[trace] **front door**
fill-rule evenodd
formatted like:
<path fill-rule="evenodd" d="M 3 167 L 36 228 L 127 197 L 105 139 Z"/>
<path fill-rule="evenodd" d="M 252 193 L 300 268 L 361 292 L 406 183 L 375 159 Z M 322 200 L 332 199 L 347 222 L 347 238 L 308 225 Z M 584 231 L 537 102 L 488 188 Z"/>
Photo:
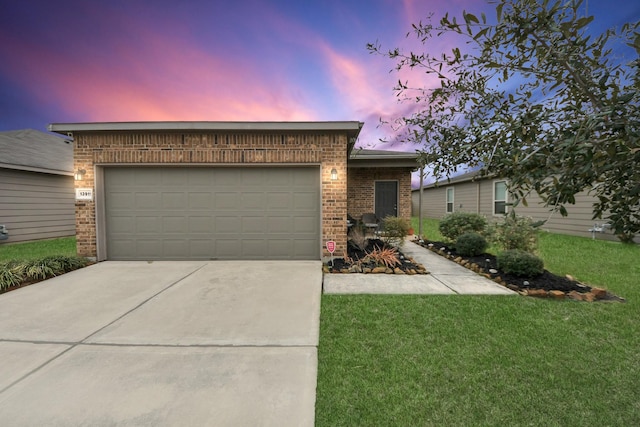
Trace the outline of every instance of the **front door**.
<path fill-rule="evenodd" d="M 387 216 L 397 216 L 398 212 L 397 210 L 398 198 L 398 181 L 375 181 L 375 213 L 378 218 L 383 219 Z"/>

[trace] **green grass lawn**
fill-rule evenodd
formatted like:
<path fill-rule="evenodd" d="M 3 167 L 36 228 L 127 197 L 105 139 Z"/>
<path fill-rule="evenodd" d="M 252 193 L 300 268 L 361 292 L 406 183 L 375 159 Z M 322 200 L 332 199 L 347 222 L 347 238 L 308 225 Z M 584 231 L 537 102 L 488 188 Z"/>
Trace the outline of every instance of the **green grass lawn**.
<path fill-rule="evenodd" d="M 621 426 L 640 425 L 640 247 L 567 236 L 544 233 L 540 235 L 540 253 L 547 269 L 557 274 L 570 274 L 587 283 L 603 286 L 627 299 L 626 303 L 587 303 L 516 297 L 484 296 L 355 296 L 323 295 L 322 302 L 316 418 L 317 426 Z M 436 221 L 428 221 L 426 232 L 428 238 L 438 240 Z"/>
<path fill-rule="evenodd" d="M 421 236 L 426 239 L 434 241 L 442 241 L 443 237 L 438 230 L 438 226 L 439 222 L 435 220 L 427 219 L 422 219 L 422 225 Z M 419 222 L 417 217 L 413 217 L 410 225 L 414 228 L 414 232 L 417 236 L 419 233 Z"/>
<path fill-rule="evenodd" d="M 30 242 L 6 244 L 7 243 L 0 243 L 0 261 L 12 259 L 33 259 L 40 258 L 52 255 L 76 256 L 76 237 L 67 237 L 54 239 Z"/>

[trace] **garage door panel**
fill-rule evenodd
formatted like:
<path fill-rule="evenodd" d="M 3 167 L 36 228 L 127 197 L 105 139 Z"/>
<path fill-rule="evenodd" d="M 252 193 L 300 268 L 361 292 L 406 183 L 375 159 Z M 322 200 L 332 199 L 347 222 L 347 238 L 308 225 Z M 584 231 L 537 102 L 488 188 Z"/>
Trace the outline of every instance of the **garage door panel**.
<path fill-rule="evenodd" d="M 214 242 L 210 239 L 202 239 L 192 238 L 188 240 L 189 246 L 189 250 L 188 255 L 185 259 L 208 259 L 212 258 L 212 253 L 215 253 Z"/>
<path fill-rule="evenodd" d="M 251 234 L 255 233 L 260 234 L 266 232 L 266 223 L 265 218 L 261 216 L 257 216 L 253 217 L 246 216 L 242 217 L 241 224 L 241 234 Z"/>
<path fill-rule="evenodd" d="M 164 239 L 162 242 L 162 256 L 174 259 L 184 259 L 189 258 L 189 244 L 188 240 L 184 239 Z"/>
<path fill-rule="evenodd" d="M 181 215 L 176 215 L 174 216 L 164 216 L 160 217 L 161 227 L 158 232 L 158 235 L 168 235 L 187 232 L 187 224 L 185 216 Z"/>
<path fill-rule="evenodd" d="M 252 167 L 225 168 L 169 167 L 109 167 L 104 170 L 107 259 L 318 259 L 320 255 L 320 176 L 318 168 Z"/>
<path fill-rule="evenodd" d="M 110 193 L 110 197 L 109 201 L 110 203 L 110 207 L 112 210 L 123 209 L 128 209 L 134 205 L 135 194 L 130 192 L 121 192 L 115 191 Z"/>
<path fill-rule="evenodd" d="M 119 238 L 113 238 L 109 243 L 110 249 L 116 253 L 121 254 L 122 257 L 127 258 L 131 258 L 136 256 L 136 243 L 133 239 Z"/>
<path fill-rule="evenodd" d="M 186 205 L 187 195 L 181 192 L 163 192 L 161 196 L 162 201 L 161 208 L 163 210 L 177 210 L 182 211 Z"/>
<path fill-rule="evenodd" d="M 237 258 L 241 250 L 241 242 L 236 239 L 215 239 L 215 252 L 217 257 L 222 259 L 229 258 Z"/>
<path fill-rule="evenodd" d="M 317 193 L 306 191 L 308 192 L 296 192 L 292 194 L 293 200 L 293 209 L 296 211 L 303 211 L 301 210 L 310 211 L 316 211 L 317 201 L 318 194 Z"/>
<path fill-rule="evenodd" d="M 162 256 L 163 252 L 163 245 L 161 239 L 151 239 L 137 238 L 134 245 L 135 251 L 133 256 L 139 256 L 143 259 L 158 259 Z"/>
<path fill-rule="evenodd" d="M 190 216 L 186 221 L 182 220 L 182 223 L 188 222 L 188 233 L 210 233 L 212 228 L 212 218 L 209 216 Z"/>
<path fill-rule="evenodd" d="M 212 172 L 212 185 L 217 187 L 228 188 L 239 187 L 241 184 L 241 177 L 239 172 L 237 169 L 221 168 L 222 169 L 217 169 Z"/>
<path fill-rule="evenodd" d="M 268 255 L 266 241 L 263 239 L 243 239 L 240 241 L 241 249 L 241 253 L 243 258 L 252 259 L 265 259 Z"/>
<path fill-rule="evenodd" d="M 184 187 L 188 184 L 189 176 L 188 171 L 182 168 L 174 168 L 172 169 L 166 169 L 162 171 L 160 179 L 161 179 L 163 189 L 164 188 L 168 188 L 175 187 L 179 189 Z"/>
<path fill-rule="evenodd" d="M 238 182 L 242 185 L 243 188 L 251 188 L 258 187 L 264 184 L 265 180 L 264 173 L 263 169 L 255 168 L 248 168 L 246 169 L 241 169 L 237 170 L 239 174 L 239 178 Z"/>
<path fill-rule="evenodd" d="M 110 219 L 110 224 L 111 232 L 115 235 L 125 233 L 131 234 L 134 233 L 135 225 L 135 217 L 127 215 L 126 216 L 118 215 L 113 215 Z"/>
<path fill-rule="evenodd" d="M 269 211 L 289 211 L 293 208 L 293 204 L 292 195 L 290 192 L 268 192 L 266 196 L 266 209 Z"/>
<path fill-rule="evenodd" d="M 154 192 L 143 192 L 139 191 L 134 194 L 134 203 L 136 208 L 139 209 L 158 210 L 161 206 L 161 194 Z"/>
<path fill-rule="evenodd" d="M 309 259 L 315 256 L 315 252 L 313 251 L 313 247 L 316 240 L 312 238 L 308 239 L 297 239 L 293 241 L 293 251 L 295 255 L 295 259 Z"/>
<path fill-rule="evenodd" d="M 129 170 L 121 169 L 118 174 L 114 174 L 109 176 L 109 180 L 111 185 L 126 186 L 131 186 L 135 181 L 134 170 Z"/>
<path fill-rule="evenodd" d="M 199 210 L 208 210 L 208 211 L 212 209 L 212 194 L 209 192 L 190 192 L 188 196 L 188 208 L 192 210 L 196 209 Z"/>
<path fill-rule="evenodd" d="M 210 187 L 212 184 L 212 175 L 208 169 L 202 168 L 194 168 L 185 171 L 185 173 L 188 173 L 188 182 L 190 186 L 195 187 Z"/>
<path fill-rule="evenodd" d="M 318 235 L 319 227 L 315 216 L 302 217 L 303 216 L 298 216 L 292 219 L 292 231 L 297 234 L 302 233 L 306 233 L 314 235 Z"/>
<path fill-rule="evenodd" d="M 248 211 L 255 211 L 260 212 L 264 211 L 266 198 L 264 193 L 258 192 L 242 192 L 240 198 L 241 202 L 240 209 Z"/>
<path fill-rule="evenodd" d="M 229 210 L 233 211 L 237 210 L 240 206 L 240 199 L 241 195 L 237 193 L 233 192 L 216 192 L 214 195 L 214 208 L 217 210 Z"/>
<path fill-rule="evenodd" d="M 318 185 L 318 178 L 312 174 L 299 174 L 294 177 L 292 184 L 297 187 L 304 188 L 312 188 Z"/>
<path fill-rule="evenodd" d="M 162 222 L 162 218 L 155 216 L 139 216 L 134 219 L 135 227 L 134 233 L 139 234 L 145 234 L 160 235 L 163 231 Z"/>
<path fill-rule="evenodd" d="M 291 239 L 272 239 L 268 241 L 267 259 L 279 259 L 291 253 Z"/>
<path fill-rule="evenodd" d="M 150 169 L 147 173 L 141 174 L 134 172 L 134 178 L 133 182 L 138 186 L 142 186 L 144 187 L 157 185 L 158 182 L 162 182 L 162 171 L 159 169 Z"/>
<path fill-rule="evenodd" d="M 292 179 L 292 175 L 286 170 L 274 170 L 269 173 L 265 173 L 264 182 L 268 185 L 274 187 L 287 187 L 293 185 Z"/>
<path fill-rule="evenodd" d="M 215 222 L 214 229 L 214 233 L 219 234 L 237 234 L 237 230 L 239 230 L 241 226 L 241 218 L 238 216 L 216 216 L 214 222 Z"/>
<path fill-rule="evenodd" d="M 267 232 L 275 234 L 289 234 L 291 230 L 291 216 L 271 216 L 267 218 Z"/>

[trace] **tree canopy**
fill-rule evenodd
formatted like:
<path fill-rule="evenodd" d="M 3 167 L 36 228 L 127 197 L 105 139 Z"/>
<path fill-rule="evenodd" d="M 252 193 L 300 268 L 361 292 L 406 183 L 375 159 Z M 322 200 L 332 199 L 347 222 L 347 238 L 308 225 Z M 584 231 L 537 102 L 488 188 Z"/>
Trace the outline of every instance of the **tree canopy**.
<path fill-rule="evenodd" d="M 482 173 L 508 178 L 510 190 L 518 203 L 526 204 L 528 195 L 536 191 L 549 207 L 567 215 L 566 205 L 574 203 L 576 193 L 586 190 L 595 196 L 594 218 L 607 219 L 622 241 L 631 241 L 640 230 L 640 32 L 640 20 L 592 36 L 590 29 L 594 16 L 586 16 L 582 0 L 498 0 L 494 2 L 496 15 L 489 20 L 483 13 L 479 16 L 464 12 L 459 20 L 447 14 L 434 24 L 431 19 L 413 25 L 412 34 L 421 42 L 423 52 L 405 52 L 398 48 L 385 50 L 377 43 L 367 45 L 369 51 L 394 59 L 396 70 L 413 69 L 437 77 L 438 84 L 433 87 L 413 87 L 409 81 L 399 81 L 395 89 L 402 101 L 415 103 L 414 112 L 394 122 L 402 140 L 421 143 L 421 160 L 426 167 L 432 168 L 435 176 L 449 176 L 461 165 L 480 168 Z M 432 53 L 432 42 L 439 37 L 455 38 L 457 47 L 445 52 Z"/>

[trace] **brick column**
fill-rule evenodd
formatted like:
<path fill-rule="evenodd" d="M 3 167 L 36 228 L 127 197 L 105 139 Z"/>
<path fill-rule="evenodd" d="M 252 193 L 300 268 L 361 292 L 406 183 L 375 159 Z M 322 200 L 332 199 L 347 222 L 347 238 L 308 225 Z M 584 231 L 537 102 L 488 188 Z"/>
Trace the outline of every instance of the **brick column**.
<path fill-rule="evenodd" d="M 323 257 L 331 254 L 326 250 L 325 241 L 332 240 L 336 242 L 335 254 L 340 257 L 347 248 L 347 148 L 346 135 L 337 135 L 328 137 L 334 139 L 328 143 L 323 144 L 322 159 L 322 230 Z M 337 180 L 331 180 L 331 172 L 334 168 L 337 172 Z"/>

